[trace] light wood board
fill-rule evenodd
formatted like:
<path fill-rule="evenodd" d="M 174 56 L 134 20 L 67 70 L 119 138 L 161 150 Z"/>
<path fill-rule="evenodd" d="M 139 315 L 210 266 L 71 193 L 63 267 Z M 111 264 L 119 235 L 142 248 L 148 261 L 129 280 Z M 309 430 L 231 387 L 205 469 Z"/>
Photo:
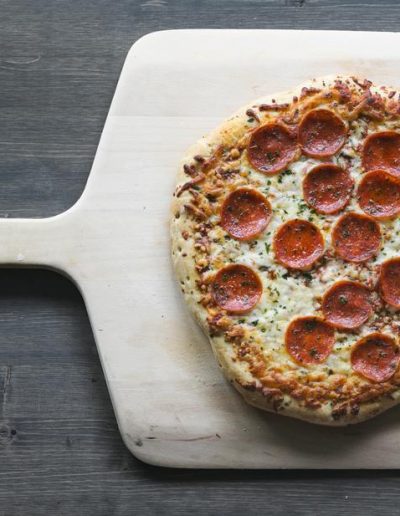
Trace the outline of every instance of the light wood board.
<path fill-rule="evenodd" d="M 4 219 L 0 221 L 0 263 L 7 266 L 41 266 L 55 269 L 69 276 L 80 288 L 86 304 L 122 436 L 126 444 L 137 457 L 152 464 L 181 467 L 250 468 L 400 468 L 400 406 L 366 423 L 342 429 L 319 427 L 260 411 L 246 405 L 232 387 L 225 382 L 216 364 L 207 341 L 187 311 L 173 276 L 169 253 L 168 217 L 177 164 L 186 148 L 241 106 L 260 96 L 291 88 L 312 77 L 335 73 L 364 75 L 378 83 L 400 87 L 398 50 L 400 35 L 387 33 L 286 31 L 187 30 L 152 33 L 135 43 L 126 60 L 85 191 L 77 203 L 64 214 L 45 219 Z"/>

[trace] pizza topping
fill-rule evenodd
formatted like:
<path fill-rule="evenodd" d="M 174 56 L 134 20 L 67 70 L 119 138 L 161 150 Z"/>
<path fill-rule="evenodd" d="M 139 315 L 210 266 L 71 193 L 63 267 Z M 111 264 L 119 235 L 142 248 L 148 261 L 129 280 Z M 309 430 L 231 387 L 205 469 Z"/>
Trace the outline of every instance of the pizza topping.
<path fill-rule="evenodd" d="M 321 89 L 313 87 L 304 87 L 301 89 L 300 98 L 302 99 L 309 96 L 315 95 L 321 92 Z"/>
<path fill-rule="evenodd" d="M 351 91 L 348 85 L 344 82 L 340 80 L 336 80 L 334 84 L 335 84 L 335 89 L 338 91 L 340 100 L 345 103 L 350 101 L 352 96 Z"/>
<path fill-rule="evenodd" d="M 262 294 L 262 284 L 260 278 L 253 270 L 246 266 L 238 264 L 233 264 L 225 267 L 218 271 L 212 282 L 211 289 L 212 296 L 217 305 L 231 313 L 245 313 L 251 310 L 258 302 Z"/>
<path fill-rule="evenodd" d="M 185 183 L 179 187 L 176 193 L 176 197 L 180 197 L 184 191 L 188 190 L 199 183 L 205 179 L 205 175 L 203 173 L 199 173 L 198 175 L 194 177 L 189 181 Z"/>
<path fill-rule="evenodd" d="M 298 148 L 295 136 L 289 129 L 280 123 L 274 122 L 260 127 L 252 133 L 247 149 L 248 158 L 252 166 L 261 172 L 268 174 L 276 174 L 285 168 L 295 157 L 298 151 Z"/>
<path fill-rule="evenodd" d="M 355 345 L 351 354 L 351 360 L 352 368 L 358 373 L 364 377 L 374 382 L 384 382 L 389 380 L 395 373 L 400 359 L 399 349 L 394 339 L 387 335 L 380 333 L 373 333 L 361 339 Z"/>
<path fill-rule="evenodd" d="M 363 168 L 367 171 L 379 169 L 387 170 L 388 171 L 395 175 L 400 175 L 400 133 L 393 131 L 384 131 L 371 134 L 365 140 L 363 148 L 362 161 Z"/>
<path fill-rule="evenodd" d="M 315 167 L 308 173 L 303 182 L 303 190 L 304 198 L 308 205 L 315 209 L 318 212 L 324 214 L 330 214 L 338 212 L 346 206 L 350 199 L 353 182 L 348 172 L 339 166 L 332 164 L 322 164 Z"/>
<path fill-rule="evenodd" d="M 364 90 L 367 90 L 372 86 L 373 82 L 367 79 L 364 79 L 362 83 L 358 79 L 357 77 L 353 76 L 351 78 L 355 84 L 357 84 L 360 88 Z"/>
<path fill-rule="evenodd" d="M 324 239 L 319 229 L 313 224 L 305 220 L 298 219 L 294 219 L 287 222 L 280 227 L 275 234 L 273 243 L 276 260 L 283 265 L 288 268 L 304 270 L 309 268 L 324 254 Z"/>
<path fill-rule="evenodd" d="M 332 234 L 332 243 L 337 254 L 344 260 L 352 262 L 363 262 L 368 260 L 377 254 L 381 246 L 381 232 L 378 223 L 371 217 L 353 212 L 342 215 L 334 227 Z"/>
<path fill-rule="evenodd" d="M 382 297 L 386 303 L 398 309 L 400 308 L 400 258 L 394 258 L 389 260 L 388 260 L 381 265 L 379 284 Z"/>
<path fill-rule="evenodd" d="M 314 109 L 304 115 L 300 123 L 298 134 L 299 143 L 304 153 L 312 157 L 318 158 L 331 156 L 338 152 L 345 142 L 347 131 L 346 125 L 341 118 L 331 111 L 326 109 Z"/>
<path fill-rule="evenodd" d="M 336 283 L 325 293 L 322 303 L 322 311 L 327 322 L 340 329 L 355 329 L 362 325 L 372 315 L 373 309 L 370 297 L 370 292 L 367 287 L 355 282 L 342 280 Z"/>
<path fill-rule="evenodd" d="M 368 173 L 363 177 L 358 187 L 358 194 L 359 204 L 363 211 L 373 217 L 381 219 L 393 217 L 400 213 L 400 180 L 384 170 L 376 170 Z"/>
<path fill-rule="evenodd" d="M 254 110 L 250 108 L 246 110 L 246 114 L 249 118 L 250 120 L 248 121 L 257 120 L 255 121 L 260 122 L 260 119 Z"/>
<path fill-rule="evenodd" d="M 239 240 L 249 240 L 260 234 L 267 226 L 271 218 L 272 210 L 270 203 L 262 194 L 255 190 L 247 188 L 240 188 L 229 194 L 223 203 L 221 211 L 221 226 L 233 237 Z"/>
<path fill-rule="evenodd" d="M 314 316 L 298 317 L 291 321 L 286 331 L 285 338 L 286 350 L 295 361 L 303 365 L 308 364 L 316 364 L 324 362 L 331 352 L 335 341 L 334 329 L 320 318 Z"/>
<path fill-rule="evenodd" d="M 274 103 L 268 104 L 260 104 L 258 108 L 260 112 L 265 111 L 277 111 L 286 110 L 289 106 L 289 104 L 287 103 L 283 103 L 279 104 L 272 102 Z"/>

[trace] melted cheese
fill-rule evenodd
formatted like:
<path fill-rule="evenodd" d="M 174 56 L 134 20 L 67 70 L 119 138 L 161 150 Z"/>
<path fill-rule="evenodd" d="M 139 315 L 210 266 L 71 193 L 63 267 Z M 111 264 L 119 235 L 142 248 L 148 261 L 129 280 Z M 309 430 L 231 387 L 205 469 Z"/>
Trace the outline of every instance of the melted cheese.
<path fill-rule="evenodd" d="M 286 369 L 299 368 L 286 352 L 284 342 L 285 331 L 289 322 L 296 316 L 320 315 L 320 300 L 325 291 L 335 282 L 342 279 L 357 280 L 361 282 L 376 282 L 377 265 L 388 258 L 400 255 L 400 218 L 380 224 L 383 236 L 383 245 L 378 256 L 364 265 L 348 263 L 334 257 L 325 258 L 323 265 L 316 265 L 309 273 L 289 272 L 275 261 L 272 249 L 273 235 L 280 225 L 293 218 L 309 220 L 319 227 L 324 237 L 326 251 L 331 250 L 331 228 L 341 214 L 350 211 L 362 212 L 357 204 L 355 192 L 361 176 L 361 166 L 359 150 L 366 133 L 390 129 L 399 129 L 399 123 L 376 124 L 367 128 L 367 122 L 360 119 L 350 123 L 348 141 L 339 154 L 332 158 L 332 162 L 347 168 L 350 162 L 349 171 L 356 185 L 349 205 L 338 214 L 328 216 L 320 215 L 306 205 L 302 195 L 302 182 L 306 174 L 321 161 L 302 156 L 282 173 L 268 177 L 252 169 L 243 154 L 240 164 L 241 173 L 248 178 L 249 184 L 259 184 L 258 188 L 269 200 L 273 209 L 273 217 L 266 231 L 255 241 L 243 243 L 229 237 L 220 226 L 215 225 L 209 234 L 211 241 L 211 264 L 209 275 L 213 275 L 218 269 L 231 262 L 244 264 L 258 271 L 264 286 L 264 293 L 257 307 L 248 314 L 232 317 L 257 335 L 267 363 L 283 365 Z M 346 374 L 352 373 L 349 358 L 351 347 L 360 337 L 376 330 L 373 326 L 378 316 L 376 312 L 356 333 L 336 331 L 336 345 L 325 363 L 307 366 L 308 371 L 341 373 Z M 400 324 L 400 317 L 393 311 L 379 330 L 393 335 L 392 322 Z"/>

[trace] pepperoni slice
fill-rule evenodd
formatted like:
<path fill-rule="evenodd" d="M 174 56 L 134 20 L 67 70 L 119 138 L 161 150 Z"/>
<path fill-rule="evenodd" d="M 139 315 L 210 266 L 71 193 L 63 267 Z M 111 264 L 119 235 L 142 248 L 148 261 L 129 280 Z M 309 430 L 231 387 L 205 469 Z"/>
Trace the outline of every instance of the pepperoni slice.
<path fill-rule="evenodd" d="M 341 118 L 331 111 L 326 109 L 314 109 L 305 114 L 300 122 L 298 134 L 298 139 L 303 152 L 311 157 L 320 158 L 331 156 L 338 152 L 345 142 L 347 133 L 347 129 L 346 125 Z"/>
<path fill-rule="evenodd" d="M 379 285 L 382 297 L 384 301 L 393 307 L 399 309 L 400 307 L 400 258 L 394 258 L 386 261 L 381 265 L 380 274 Z"/>
<path fill-rule="evenodd" d="M 368 260 L 377 254 L 381 246 L 381 233 L 379 225 L 375 220 L 368 216 L 352 212 L 344 215 L 339 219 L 334 228 L 332 234 L 332 243 L 337 254 L 344 260 L 352 262 L 363 262 Z"/>
<path fill-rule="evenodd" d="M 314 316 L 298 317 L 291 321 L 286 331 L 285 340 L 286 350 L 295 361 L 301 364 L 316 364 L 324 362 L 329 355 L 335 342 L 335 338 L 334 329 L 320 318 Z"/>
<path fill-rule="evenodd" d="M 248 159 L 253 167 L 263 173 L 269 175 L 276 174 L 282 170 L 295 158 L 298 151 L 298 147 L 295 135 L 286 127 L 280 123 L 274 122 L 260 127 L 252 133 L 247 149 Z"/>
<path fill-rule="evenodd" d="M 270 203 L 262 194 L 255 190 L 247 188 L 240 188 L 229 194 L 223 203 L 221 210 L 221 226 L 233 237 L 239 240 L 249 240 L 259 235 L 267 226 L 271 218 L 272 210 Z"/>
<path fill-rule="evenodd" d="M 322 311 L 326 320 L 334 326 L 341 329 L 355 329 L 362 325 L 373 314 L 373 309 L 370 297 L 370 292 L 367 287 L 355 282 L 342 280 L 336 283 L 325 293 L 322 303 Z"/>
<path fill-rule="evenodd" d="M 211 286 L 211 290 L 214 301 L 222 308 L 230 312 L 239 314 L 248 312 L 256 305 L 260 298 L 262 293 L 262 284 L 258 276 L 253 270 L 246 266 L 237 264 L 233 264 L 225 267 L 218 271 L 214 278 Z"/>
<path fill-rule="evenodd" d="M 395 175 L 400 176 L 400 134 L 394 131 L 384 131 L 371 134 L 367 137 L 363 145 L 362 160 L 363 168 L 367 171 L 378 169 L 383 169 L 388 171 Z"/>
<path fill-rule="evenodd" d="M 339 166 L 332 164 L 322 164 L 315 167 L 308 173 L 303 182 L 303 190 L 304 198 L 308 205 L 315 209 L 318 212 L 324 214 L 332 214 L 337 212 L 344 208 L 350 200 L 353 184 L 353 182 L 348 172 Z"/>
<path fill-rule="evenodd" d="M 287 222 L 280 227 L 275 234 L 273 244 L 276 260 L 284 266 L 288 268 L 304 270 L 308 269 L 324 254 L 324 239 L 319 229 L 313 224 L 305 220 L 298 219 L 294 219 Z"/>
<path fill-rule="evenodd" d="M 384 382 L 389 380 L 395 373 L 400 359 L 399 349 L 394 339 L 391 337 L 381 333 L 373 333 L 361 339 L 356 343 L 351 353 L 351 361 L 352 367 L 357 373 L 374 382 Z"/>
<path fill-rule="evenodd" d="M 384 170 L 376 170 L 368 173 L 363 177 L 358 187 L 358 193 L 359 205 L 364 212 L 371 216 L 379 219 L 383 219 L 393 217 L 400 213 L 400 180 Z"/>

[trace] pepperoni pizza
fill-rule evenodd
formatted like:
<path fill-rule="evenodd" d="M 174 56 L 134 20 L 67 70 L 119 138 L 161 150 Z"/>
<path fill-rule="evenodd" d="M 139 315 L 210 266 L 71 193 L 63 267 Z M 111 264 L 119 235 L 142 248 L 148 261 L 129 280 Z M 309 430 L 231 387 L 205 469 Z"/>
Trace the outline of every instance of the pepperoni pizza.
<path fill-rule="evenodd" d="M 192 311 L 209 337 L 216 357 L 228 378 L 249 403 L 257 407 L 321 424 L 342 425 L 362 421 L 398 403 L 400 399 L 400 99 L 399 92 L 353 77 L 331 77 L 311 81 L 295 90 L 259 100 L 241 110 L 189 150 L 182 163 L 174 196 L 171 225 L 173 260 L 182 291 Z"/>

